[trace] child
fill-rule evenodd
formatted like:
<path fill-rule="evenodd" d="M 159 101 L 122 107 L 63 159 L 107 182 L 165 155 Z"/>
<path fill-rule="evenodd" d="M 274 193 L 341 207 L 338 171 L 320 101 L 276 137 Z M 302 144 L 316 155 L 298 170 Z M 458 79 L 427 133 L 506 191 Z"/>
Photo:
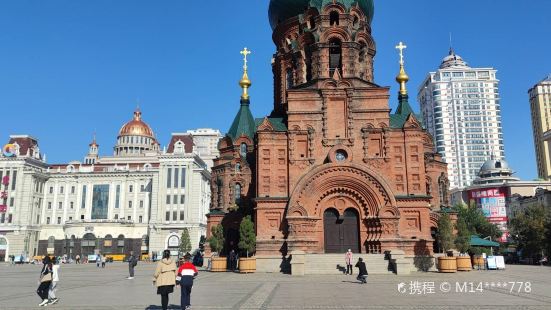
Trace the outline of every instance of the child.
<path fill-rule="evenodd" d="M 179 267 L 177 274 L 176 280 L 176 284 L 181 286 L 181 305 L 182 309 L 190 309 L 191 292 L 193 284 L 193 279 L 197 276 L 198 272 L 195 266 L 190 262 L 191 256 L 188 252 L 184 257 L 185 262 Z"/>

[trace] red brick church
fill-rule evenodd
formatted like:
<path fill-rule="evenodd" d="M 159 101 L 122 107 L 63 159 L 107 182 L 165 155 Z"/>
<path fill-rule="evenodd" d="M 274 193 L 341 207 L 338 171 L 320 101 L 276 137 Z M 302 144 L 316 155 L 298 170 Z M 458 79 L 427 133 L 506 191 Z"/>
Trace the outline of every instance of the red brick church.
<path fill-rule="evenodd" d="M 400 86 L 397 110 L 391 111 L 389 104 L 389 88 L 375 84 L 373 68 L 376 46 L 370 31 L 374 10 L 373 0 L 271 0 L 269 14 L 276 50 L 273 60 L 274 88 L 274 109 L 268 117 L 256 119 L 251 115 L 248 89 L 251 85 L 245 59 L 244 76 L 240 82 L 243 91 L 238 112 L 226 136 L 219 144 L 220 156 L 215 162 L 212 175 L 212 208 L 208 218 L 209 227 L 222 223 L 226 237 L 225 251 L 236 249 L 239 237 L 238 229 L 241 218 L 247 214 L 253 215 L 257 234 L 256 258 L 281 258 L 296 249 L 309 253 L 343 253 L 349 248 L 356 253 L 378 253 L 398 249 L 412 256 L 419 248 L 431 254 L 439 208 L 447 203 L 447 180 L 446 165 L 435 151 L 433 140 L 409 104 L 402 51 L 406 47 L 400 43 L 400 70 L 397 79 Z"/>

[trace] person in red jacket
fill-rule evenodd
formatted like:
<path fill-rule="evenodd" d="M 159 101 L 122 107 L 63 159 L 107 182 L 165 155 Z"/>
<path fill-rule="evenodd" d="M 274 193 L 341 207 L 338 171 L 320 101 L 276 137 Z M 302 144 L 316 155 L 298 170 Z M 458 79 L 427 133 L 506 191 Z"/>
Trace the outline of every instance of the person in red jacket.
<path fill-rule="evenodd" d="M 184 263 L 179 267 L 176 279 L 176 284 L 181 287 L 181 306 L 183 310 L 191 308 L 190 302 L 191 296 L 191 292 L 194 278 L 199 274 L 196 268 L 191 262 L 191 256 L 188 252 L 184 257 Z"/>

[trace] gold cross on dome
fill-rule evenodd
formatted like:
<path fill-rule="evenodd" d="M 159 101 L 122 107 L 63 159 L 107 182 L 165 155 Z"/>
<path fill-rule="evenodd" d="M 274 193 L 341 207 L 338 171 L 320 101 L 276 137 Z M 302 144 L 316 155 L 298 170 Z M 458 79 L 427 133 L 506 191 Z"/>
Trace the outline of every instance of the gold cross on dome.
<path fill-rule="evenodd" d="M 251 54 L 252 52 L 245 47 L 244 50 L 240 51 L 240 54 L 244 55 L 244 68 L 246 71 L 247 67 L 247 56 Z"/>
<path fill-rule="evenodd" d="M 399 43 L 396 47 L 400 52 L 399 51 L 400 55 L 400 64 L 403 64 L 404 63 L 403 58 L 403 50 L 407 48 L 407 46 L 402 43 L 404 42 L 399 42 Z"/>

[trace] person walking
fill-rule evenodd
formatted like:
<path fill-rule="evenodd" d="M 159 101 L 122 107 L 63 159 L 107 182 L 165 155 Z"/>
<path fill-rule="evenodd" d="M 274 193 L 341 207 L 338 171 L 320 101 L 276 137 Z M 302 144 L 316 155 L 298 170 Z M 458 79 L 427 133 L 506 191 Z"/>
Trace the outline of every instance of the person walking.
<path fill-rule="evenodd" d="M 106 264 L 106 262 L 107 258 L 104 254 L 101 259 L 101 264 L 102 268 L 105 268 Z"/>
<path fill-rule="evenodd" d="M 98 253 L 96 257 L 96 262 L 97 268 L 99 268 L 102 260 L 102 255 Z"/>
<path fill-rule="evenodd" d="M 353 266 L 352 268 L 353 260 L 353 254 L 350 248 L 348 250 L 345 254 L 345 261 L 347 268 L 346 272 L 347 276 L 348 274 L 352 275 L 353 273 Z"/>
<path fill-rule="evenodd" d="M 38 294 L 42 301 L 38 306 L 42 307 L 47 305 L 48 301 L 48 296 L 49 288 L 52 282 L 52 269 L 51 260 L 49 256 L 44 256 L 43 261 L 43 266 L 39 278 L 39 286 L 37 290 L 37 294 Z"/>
<path fill-rule="evenodd" d="M 126 279 L 134 279 L 134 268 L 136 267 L 137 263 L 137 259 L 134 255 L 134 251 L 130 251 L 130 255 L 128 259 L 129 267 L 129 277 Z"/>
<path fill-rule="evenodd" d="M 236 260 L 237 262 L 236 254 L 235 250 L 232 249 L 230 252 L 229 257 L 230 266 L 230 270 L 235 271 L 236 267 Z"/>
<path fill-rule="evenodd" d="M 191 256 L 188 252 L 184 257 L 184 264 L 182 264 L 178 270 L 176 280 L 176 284 L 181 287 L 181 306 L 183 310 L 191 309 L 191 292 L 194 278 L 199 274 L 195 266 L 190 262 Z"/>
<path fill-rule="evenodd" d="M 49 300 L 47 305 L 51 305 L 57 303 L 59 300 L 56 296 L 55 294 L 59 280 L 59 276 L 60 262 L 59 260 L 54 259 L 52 267 L 52 281 L 49 289 L 48 296 L 48 300 Z"/>
<path fill-rule="evenodd" d="M 368 281 L 366 281 L 368 274 L 367 270 L 366 265 L 363 261 L 362 257 L 358 258 L 358 261 L 355 266 L 356 267 L 359 269 L 359 273 L 357 279 L 358 280 L 362 282 L 362 284 L 364 284 Z"/>
<path fill-rule="evenodd" d="M 76 264 L 80 264 L 80 255 L 77 254 L 75 258 L 76 260 Z"/>
<path fill-rule="evenodd" d="M 161 296 L 162 309 L 167 310 L 169 301 L 169 294 L 173 293 L 176 282 L 176 272 L 177 268 L 175 262 L 171 258 L 169 249 L 163 251 L 162 259 L 158 262 L 153 278 L 153 282 L 157 289 L 157 294 Z"/>

